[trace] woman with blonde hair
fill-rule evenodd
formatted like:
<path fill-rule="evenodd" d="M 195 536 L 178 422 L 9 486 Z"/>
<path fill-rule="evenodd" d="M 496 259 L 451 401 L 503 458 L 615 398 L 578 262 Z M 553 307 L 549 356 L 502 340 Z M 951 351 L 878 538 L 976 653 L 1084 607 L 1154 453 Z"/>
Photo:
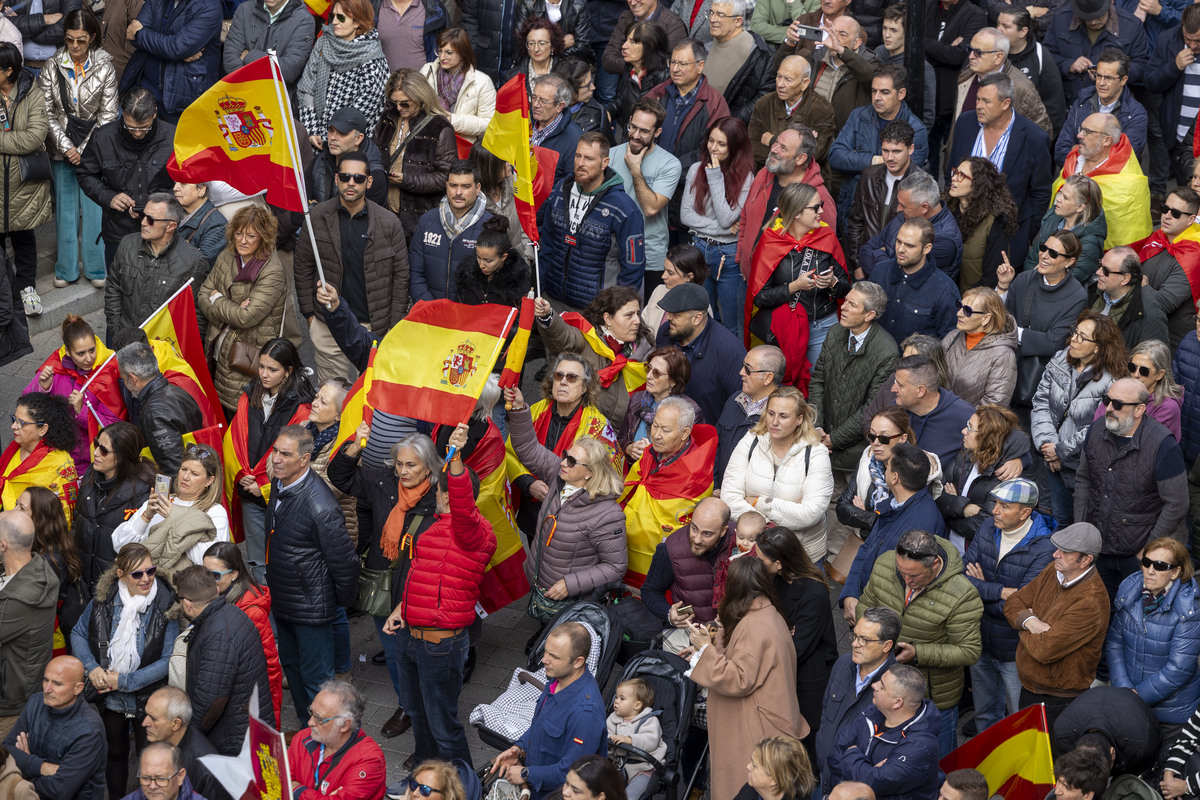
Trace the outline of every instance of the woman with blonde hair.
<path fill-rule="evenodd" d="M 1042 219 L 1038 233 L 1031 245 L 1025 260 L 1024 271 L 1029 273 L 1037 267 L 1040 254 L 1039 246 L 1046 243 L 1050 237 L 1061 231 L 1069 231 L 1080 239 L 1081 251 L 1070 273 L 1085 287 L 1093 278 L 1104 250 L 1104 242 L 1108 234 L 1108 227 L 1102 202 L 1102 191 L 1094 180 L 1083 174 L 1069 176 L 1056 194 L 1051 206 Z"/>
<path fill-rule="evenodd" d="M 428 760 L 420 763 L 412 772 L 406 784 L 400 784 L 406 789 L 405 800 L 422 800 L 436 793 L 438 800 L 466 800 L 466 793 L 457 768 L 449 762 L 438 760 Z M 430 790 L 429 794 L 425 794 L 425 786 Z"/>
<path fill-rule="evenodd" d="M 505 389 L 512 449 L 522 464 L 548 487 L 530 541 L 532 555 L 525 562 L 525 572 L 533 588 L 529 608 L 530 614 L 543 624 L 559 609 L 624 577 L 627 565 L 625 514 L 617 500 L 624 488 L 622 478 L 610 459 L 609 446 L 588 435 L 576 438 L 561 456 L 540 443 L 531 413 L 519 389 Z"/>
<path fill-rule="evenodd" d="M 762 416 L 735 448 L 727 466 L 722 485 L 721 497 L 730 507 L 732 519 L 736 521 L 742 514 L 752 510 L 759 512 L 770 522 L 788 528 L 796 533 L 813 563 L 819 567 L 824 563 L 827 543 L 825 516 L 833 491 L 834 482 L 828 449 L 823 445 L 815 428 L 815 411 L 795 387 L 785 386 L 777 389 L 769 396 Z"/>
<path fill-rule="evenodd" d="M 947 388 L 971 405 L 994 404 L 1006 407 L 1010 404 L 1017 380 L 1017 357 L 1019 346 L 1014 318 L 1007 312 L 1003 301 L 995 290 L 985 287 L 967 289 L 959 302 L 956 328 L 943 338 L 949 377 Z"/>
<path fill-rule="evenodd" d="M 422 214 L 436 207 L 445 195 L 450 168 L 458 158 L 455 133 L 451 118 L 428 80 L 418 70 L 400 69 L 389 78 L 384 92 L 386 107 L 375 131 L 373 140 L 383 154 L 389 183 L 387 205 L 399 218 L 410 242 Z"/>
<path fill-rule="evenodd" d="M 748 775 L 747 782 L 733 800 L 802 800 L 811 794 L 817 782 L 808 753 L 800 740 L 790 736 L 773 736 L 760 741 L 746 767 Z"/>
<path fill-rule="evenodd" d="M 247 353 L 254 354 L 268 341 L 281 335 L 288 286 L 283 266 L 275 249 L 278 227 L 276 216 L 261 207 L 250 205 L 239 210 L 226 227 L 227 246 L 222 250 L 197 295 L 197 305 L 210 322 L 206 334 L 206 351 L 215 367 L 213 378 L 227 419 L 232 419 L 243 387 L 256 373 L 253 358 L 244 358 Z"/>

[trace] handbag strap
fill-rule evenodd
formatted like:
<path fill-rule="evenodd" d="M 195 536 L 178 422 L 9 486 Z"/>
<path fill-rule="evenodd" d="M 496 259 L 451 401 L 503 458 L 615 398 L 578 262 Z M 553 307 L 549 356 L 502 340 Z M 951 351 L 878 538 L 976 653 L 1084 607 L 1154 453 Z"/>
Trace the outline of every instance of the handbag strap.
<path fill-rule="evenodd" d="M 425 518 L 425 515 L 415 515 L 406 530 L 405 537 L 413 536 L 417 528 Z M 403 554 L 398 554 L 391 564 L 390 569 L 395 570 L 399 565 Z"/>
<path fill-rule="evenodd" d="M 203 216 L 195 228 L 185 237 L 185 241 L 191 243 L 193 238 L 211 215 L 217 211 L 217 208 L 214 206 Z"/>

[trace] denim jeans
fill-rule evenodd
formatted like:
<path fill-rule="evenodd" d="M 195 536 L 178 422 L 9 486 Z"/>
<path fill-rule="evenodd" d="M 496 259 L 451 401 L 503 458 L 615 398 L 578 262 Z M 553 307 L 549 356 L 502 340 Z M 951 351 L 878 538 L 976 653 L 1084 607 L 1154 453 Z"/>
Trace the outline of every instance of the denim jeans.
<path fill-rule="evenodd" d="M 1020 709 L 1019 700 L 1021 687 L 1015 662 L 1000 661 L 984 652 L 976 664 L 970 667 L 972 688 L 976 718 L 977 730 L 981 732 L 1009 714 Z"/>
<path fill-rule="evenodd" d="M 406 629 L 396 633 L 396 654 L 400 677 L 402 704 L 410 717 L 415 738 L 414 758 L 417 764 L 427 759 L 442 759 L 448 761 L 458 758 L 470 765 L 472 761 L 463 726 L 458 718 L 458 701 L 462 686 L 462 672 L 467 656 L 469 637 L 465 628 L 453 636 L 436 643 L 416 638 Z"/>
<path fill-rule="evenodd" d="M 335 673 L 347 673 L 351 668 L 350 633 L 348 619 L 345 608 L 338 607 L 337 615 L 333 623 L 334 641 L 334 667 Z"/>
<path fill-rule="evenodd" d="M 742 338 L 742 309 L 738 302 L 739 287 L 742 282 L 742 277 L 736 261 L 737 241 L 724 244 L 720 244 L 698 237 L 693 237 L 693 244 L 703 255 L 708 266 L 710 274 L 705 284 L 716 319 L 740 339 Z"/>
<path fill-rule="evenodd" d="M 57 258 L 55 264 L 55 277 L 71 282 L 78 279 L 80 271 L 79 258 L 82 250 L 83 276 L 89 280 L 104 279 L 106 275 L 106 265 L 103 245 L 98 242 L 101 231 L 102 211 L 99 205 L 83 194 L 77 181 L 76 168 L 67 161 L 51 159 L 55 200 L 55 215 L 57 239 Z"/>
<path fill-rule="evenodd" d="M 266 508 L 249 502 L 243 502 L 241 506 L 248 564 L 255 579 L 261 584 L 266 585 L 266 533 L 265 528 Z"/>
<path fill-rule="evenodd" d="M 941 729 L 938 737 L 939 749 L 939 757 L 943 758 L 955 749 L 958 745 L 958 722 L 959 714 L 957 705 L 945 710 L 939 709 L 941 720 Z"/>
<path fill-rule="evenodd" d="M 594 76 L 595 92 L 595 98 L 599 104 L 611 109 L 615 99 L 619 76 L 608 72 L 602 66 L 603 53 L 607 45 L 607 41 L 592 44 L 595 57 L 595 72 Z M 606 136 L 609 131 L 605 131 Z"/>
<path fill-rule="evenodd" d="M 834 313 L 816 321 L 810 321 L 809 340 L 806 354 L 810 367 L 815 364 L 829 330 L 838 323 L 838 315 Z"/>
<path fill-rule="evenodd" d="M 386 634 L 383 629 L 387 617 L 373 617 L 381 645 L 384 652 L 387 670 L 397 697 L 398 706 L 405 707 L 401 690 L 400 678 L 398 672 L 396 651 L 399 637 L 406 634 L 402 631 L 396 634 Z"/>
<path fill-rule="evenodd" d="M 1074 494 L 1072 489 L 1068 487 L 1062 477 L 1062 472 L 1055 472 L 1047 469 L 1047 478 L 1050 490 L 1050 500 L 1053 515 L 1060 529 L 1072 523 L 1073 517 Z"/>
<path fill-rule="evenodd" d="M 303 625 L 276 619 L 278 651 L 282 669 L 288 681 L 297 714 L 303 724 L 307 718 L 307 710 L 323 684 L 334 677 L 334 642 L 333 623 L 321 625 Z"/>

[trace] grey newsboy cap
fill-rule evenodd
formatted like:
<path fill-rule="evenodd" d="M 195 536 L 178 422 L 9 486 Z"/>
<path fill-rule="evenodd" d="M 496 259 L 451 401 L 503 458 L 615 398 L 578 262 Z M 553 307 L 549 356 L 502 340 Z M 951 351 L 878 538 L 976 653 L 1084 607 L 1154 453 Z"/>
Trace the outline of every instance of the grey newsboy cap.
<path fill-rule="evenodd" d="M 668 291 L 659 303 L 659 307 L 667 313 L 677 313 L 687 311 L 707 311 L 711 303 L 707 292 L 704 287 L 689 281 L 674 287 Z"/>
<path fill-rule="evenodd" d="M 1102 539 L 1099 530 L 1092 524 L 1085 522 L 1077 522 L 1055 532 L 1051 537 L 1052 543 L 1061 551 L 1081 553 L 1096 556 L 1100 553 L 1102 546 Z"/>
<path fill-rule="evenodd" d="M 990 495 L 999 501 L 1027 505 L 1037 505 L 1039 498 L 1037 486 L 1029 480 L 1019 478 L 1005 481 L 993 488 Z"/>

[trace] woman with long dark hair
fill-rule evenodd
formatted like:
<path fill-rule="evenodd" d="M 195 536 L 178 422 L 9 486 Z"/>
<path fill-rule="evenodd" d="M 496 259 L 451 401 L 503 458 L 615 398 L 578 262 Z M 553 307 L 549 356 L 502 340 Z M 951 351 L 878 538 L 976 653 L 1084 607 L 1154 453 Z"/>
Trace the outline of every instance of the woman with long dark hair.
<path fill-rule="evenodd" d="M 709 277 L 709 268 L 701 250 L 693 244 L 679 244 L 669 249 L 664 260 L 661 282 L 652 292 L 641 312 L 642 319 L 651 331 L 656 333 L 662 325 L 665 313 L 659 304 L 668 291 L 676 286 L 691 282 L 704 287 Z"/>
<path fill-rule="evenodd" d="M 54 489 L 61 502 L 68 522 L 72 521 L 77 494 L 78 481 L 72 452 L 76 443 L 76 421 L 71 407 L 65 397 L 37 392 L 23 394 L 17 402 L 11 425 L 13 439 L 0 456 L 0 506 L 7 510 L 13 509 L 20 494 L 30 486 L 45 486 Z"/>
<path fill-rule="evenodd" d="M 111 536 L 116 527 L 126 521 L 127 510 L 139 508 L 149 497 L 156 473 L 155 464 L 141 456 L 145 443 L 140 428 L 127 422 L 119 421 L 106 426 L 96 437 L 91 466 L 80 481 L 74 524 L 74 538 L 82 559 L 82 575 L 88 586 L 93 588 L 100 576 L 112 566 L 116 556 Z"/>
<path fill-rule="evenodd" d="M 626 127 L 630 120 L 634 104 L 655 86 L 669 79 L 667 64 L 670 54 L 667 36 L 659 22 L 646 20 L 633 23 L 629 28 L 621 48 L 621 56 L 627 68 L 619 74 L 612 112 L 615 140 L 621 143 L 627 140 Z"/>
<path fill-rule="evenodd" d="M 270 481 L 267 471 L 267 461 L 276 438 L 283 427 L 306 421 L 315 392 L 306 374 L 295 345 L 285 338 L 274 338 L 265 343 L 259 353 L 258 376 L 246 385 L 238 399 L 237 409 L 228 432 L 235 456 L 225 465 L 226 483 L 233 483 L 234 491 L 231 499 L 232 525 L 243 525 L 249 563 L 256 579 L 261 583 L 265 580 L 265 528 L 266 504 Z"/>
<path fill-rule="evenodd" d="M 32 554 L 43 556 L 53 568 L 59 580 L 59 607 L 54 636 L 55 650 L 62 646 L 70 654 L 70 644 L 67 638 L 84 610 L 84 604 L 77 601 L 90 595 L 79 593 L 77 583 L 82 577 L 82 563 L 77 547 L 71 535 L 57 495 L 44 487 L 36 486 L 28 488 L 18 499 L 16 509 L 28 515 L 33 521 L 35 532 Z"/>
<path fill-rule="evenodd" d="M 736 118 L 726 116 L 714 120 L 707 130 L 705 156 L 690 167 L 686 177 L 684 196 L 680 208 L 681 223 L 691 232 L 692 242 L 702 253 L 709 267 L 709 278 L 705 283 L 716 318 L 732 332 L 740 336 L 742 310 L 739 300 L 742 279 L 736 256 L 740 217 L 755 173 L 753 155 L 745 123 Z"/>
<path fill-rule="evenodd" d="M 247 566 L 236 543 L 226 541 L 212 544 L 204 553 L 203 566 L 211 571 L 220 592 L 228 602 L 240 608 L 254 624 L 259 633 L 267 663 L 268 675 L 277 722 L 281 713 L 282 693 L 282 673 L 277 646 L 269 617 L 271 605 L 270 589 L 256 581 Z"/>
<path fill-rule="evenodd" d="M 1010 238 L 1016 232 L 1019 211 L 1003 177 L 991 162 L 984 158 L 969 156 L 951 171 L 951 179 L 946 192 L 947 204 L 958 223 L 963 242 L 962 263 L 958 279 L 960 290 L 965 291 L 976 286 L 996 287 L 996 268 L 1009 248 Z"/>
<path fill-rule="evenodd" d="M 626 785 L 621 773 L 612 761 L 605 757 L 593 754 L 581 757 L 571 765 L 562 788 L 562 800 L 627 800 Z"/>
<path fill-rule="evenodd" d="M 456 302 L 472 305 L 491 303 L 518 307 L 531 287 L 530 267 L 514 247 L 509 234 L 509 220 L 501 215 L 494 215 L 484 223 L 474 251 L 458 264 L 455 285 Z"/>
<path fill-rule="evenodd" d="M 753 752 L 756 743 L 769 736 L 785 735 L 803 739 L 811 729 L 799 710 L 796 687 L 797 659 L 792 637 L 766 565 L 757 558 L 742 557 L 730 562 L 725 594 L 716 611 L 722 630 L 716 635 L 707 627 L 693 625 L 690 632 L 692 646 L 681 653 L 691 661 L 691 680 L 708 690 L 708 726 L 711 764 L 710 785 L 712 797 L 734 798 L 742 784 L 741 775 Z M 771 715 L 764 714 L 763 709 L 771 709 Z"/>

